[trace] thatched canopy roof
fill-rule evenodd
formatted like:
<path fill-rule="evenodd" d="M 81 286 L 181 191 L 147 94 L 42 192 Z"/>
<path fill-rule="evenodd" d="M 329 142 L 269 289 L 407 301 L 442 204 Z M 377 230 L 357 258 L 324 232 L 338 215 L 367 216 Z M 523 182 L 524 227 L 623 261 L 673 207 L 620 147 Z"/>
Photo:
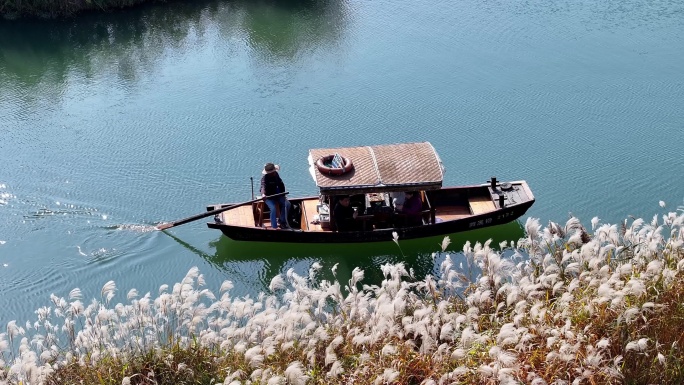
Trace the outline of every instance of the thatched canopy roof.
<path fill-rule="evenodd" d="M 428 142 L 354 147 L 314 149 L 309 151 L 310 171 L 317 186 L 322 194 L 330 195 L 372 192 L 439 189 L 442 185 L 444 169 L 440 158 L 432 145 Z M 319 171 L 315 164 L 318 158 L 338 154 L 351 160 L 354 166 L 353 170 L 340 176 L 331 176 L 323 174 Z"/>

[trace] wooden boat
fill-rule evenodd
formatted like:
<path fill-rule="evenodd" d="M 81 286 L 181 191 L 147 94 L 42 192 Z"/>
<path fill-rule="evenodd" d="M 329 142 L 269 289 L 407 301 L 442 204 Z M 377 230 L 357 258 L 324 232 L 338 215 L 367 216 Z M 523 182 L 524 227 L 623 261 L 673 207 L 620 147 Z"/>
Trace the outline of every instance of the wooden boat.
<path fill-rule="evenodd" d="M 270 230 L 268 207 L 261 202 L 237 205 L 216 215 L 214 222 L 209 222 L 208 227 L 220 230 L 229 238 L 242 241 L 314 243 L 338 243 L 392 241 L 395 231 L 400 240 L 450 234 L 512 222 L 526 213 L 536 199 L 525 180 L 499 182 L 493 176 L 488 183 L 455 187 L 442 187 L 444 169 L 441 159 L 430 142 L 371 146 L 317 149 L 309 150 L 310 172 L 319 190 L 319 195 L 288 199 L 292 205 L 288 215 L 291 230 Z M 418 191 L 422 202 L 422 224 L 406 225 L 406 217 L 396 211 L 390 196 L 392 192 Z M 358 211 L 357 230 L 343 232 L 334 230 L 333 208 L 339 195 L 350 195 L 352 204 Z M 348 170 L 332 173 L 328 172 L 329 167 L 320 170 L 320 158 L 331 159 L 339 154 Z M 231 204 L 209 205 L 207 211 L 227 208 Z"/>

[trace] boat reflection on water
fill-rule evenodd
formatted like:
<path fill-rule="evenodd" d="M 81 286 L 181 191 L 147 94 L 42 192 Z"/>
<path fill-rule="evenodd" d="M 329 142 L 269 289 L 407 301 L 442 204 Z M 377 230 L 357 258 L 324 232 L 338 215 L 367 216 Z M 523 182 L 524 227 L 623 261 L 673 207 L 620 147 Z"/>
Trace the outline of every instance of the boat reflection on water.
<path fill-rule="evenodd" d="M 439 267 L 446 254 L 450 255 L 456 266 L 461 262 L 467 266 L 461 249 L 468 240 L 473 244 L 477 242 L 483 243 L 492 238 L 492 247 L 497 248 L 502 241 L 517 241 L 525 235 L 522 225 L 517 221 L 501 225 L 448 235 L 451 242 L 445 253 L 441 253 L 441 246 L 444 236 L 399 241 L 398 245 L 392 241 L 357 244 L 303 244 L 235 241 L 223 236 L 209 244 L 215 251 L 214 255 L 201 254 L 208 262 L 231 275 L 241 270 L 242 275 L 247 273 L 241 264 L 249 263 L 250 275 L 260 277 L 262 288 L 267 289 L 271 279 L 276 275 L 285 273 L 291 268 L 300 275 L 306 275 L 313 263 L 318 262 L 322 267 L 317 276 L 318 280 L 337 280 L 344 286 L 350 278 L 354 268 L 358 267 L 365 272 L 363 284 L 380 284 L 383 278 L 380 267 L 384 264 L 404 262 L 407 269 L 413 269 L 415 279 L 422 279 L 428 274 L 434 275 L 439 271 Z M 331 270 L 337 264 L 335 277 Z"/>

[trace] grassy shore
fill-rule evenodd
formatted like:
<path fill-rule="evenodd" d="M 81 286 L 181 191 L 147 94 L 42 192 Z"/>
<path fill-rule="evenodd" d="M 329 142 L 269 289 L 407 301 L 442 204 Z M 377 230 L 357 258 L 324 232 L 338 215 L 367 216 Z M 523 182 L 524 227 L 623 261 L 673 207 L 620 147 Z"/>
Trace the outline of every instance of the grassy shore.
<path fill-rule="evenodd" d="M 592 229 L 587 231 L 575 217 L 563 224 L 549 223 L 544 229 L 536 219 L 526 220 L 526 237 L 512 245 L 466 244 L 463 251 L 467 262 L 457 265 L 445 254 L 438 275 L 415 279 L 402 264 L 381 266 L 385 278 L 380 285 L 363 285 L 364 272 L 357 268 L 346 285 L 316 279 L 320 266 L 313 264 L 308 277 L 291 272 L 271 279 L 270 291 L 254 298 L 230 296 L 232 284 L 226 280 L 216 296 L 204 286 L 203 276 L 192 268 L 181 282 L 170 287 L 162 286 L 156 298 L 129 290 L 126 304 L 112 302 L 116 288 L 112 281 L 103 286 L 100 299 L 83 304 L 79 289 L 72 290 L 68 299 L 51 296 L 51 305 L 37 309 L 37 320 L 22 327 L 11 321 L 0 337 L 0 382 L 12 384 L 503 384 L 684 384 L 684 212 L 682 208 L 647 221 L 636 219 L 612 225 L 592 219 Z"/>
<path fill-rule="evenodd" d="M 80 12 L 95 10 L 99 11 L 124 8 L 144 3 L 156 2 L 160 0 L 53 0 L 49 1 L 43 0 L 6 0 L 0 2 L 0 17 L 12 18 L 23 17 L 32 17 L 51 18 L 65 16 L 70 16 Z"/>

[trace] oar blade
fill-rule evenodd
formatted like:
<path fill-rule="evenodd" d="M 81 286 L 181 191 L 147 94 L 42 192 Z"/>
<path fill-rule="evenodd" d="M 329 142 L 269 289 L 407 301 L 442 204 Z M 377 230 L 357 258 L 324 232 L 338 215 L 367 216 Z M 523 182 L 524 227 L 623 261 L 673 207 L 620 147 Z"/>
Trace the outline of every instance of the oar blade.
<path fill-rule="evenodd" d="M 156 229 L 162 231 L 160 230 L 165 230 L 174 226 L 174 224 L 172 223 L 161 223 L 156 226 Z"/>

